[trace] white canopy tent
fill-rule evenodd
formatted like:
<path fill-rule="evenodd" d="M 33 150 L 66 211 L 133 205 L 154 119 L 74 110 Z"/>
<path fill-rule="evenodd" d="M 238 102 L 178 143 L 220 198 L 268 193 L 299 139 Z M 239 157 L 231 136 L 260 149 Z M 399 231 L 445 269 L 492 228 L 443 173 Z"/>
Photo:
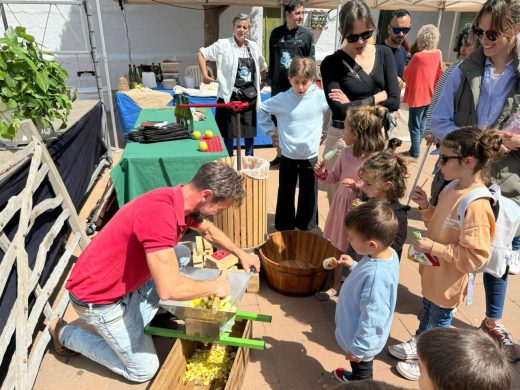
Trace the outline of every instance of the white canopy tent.
<path fill-rule="evenodd" d="M 400 8 L 404 8 L 410 11 L 442 11 L 467 12 L 478 11 L 484 2 L 483 0 L 471 0 L 467 1 L 447 0 L 365 0 L 371 9 L 392 10 Z M 123 0 L 123 4 L 147 4 L 152 5 L 171 4 L 191 6 L 214 5 L 258 6 L 277 8 L 284 3 L 280 0 L 264 0 L 260 2 L 256 0 L 157 0 Z M 304 5 L 308 8 L 324 8 L 335 9 L 346 0 L 307 0 Z"/>
<path fill-rule="evenodd" d="M 468 0 L 464 1 L 452 0 L 365 0 L 371 9 L 386 10 L 393 10 L 403 8 L 409 11 L 421 11 L 438 12 L 438 18 L 437 25 L 440 29 L 440 25 L 443 12 L 478 12 L 486 0 Z M 129 5 L 135 4 L 146 5 L 159 5 L 163 4 L 174 5 L 182 5 L 195 7 L 228 5 L 243 6 L 259 6 L 277 8 L 282 6 L 284 0 L 264 0 L 260 3 L 256 0 L 114 0 Z M 305 0 L 305 8 L 317 8 L 340 9 L 341 5 L 348 0 Z M 456 25 L 454 22 L 450 36 L 450 42 L 452 42 L 455 33 Z"/>

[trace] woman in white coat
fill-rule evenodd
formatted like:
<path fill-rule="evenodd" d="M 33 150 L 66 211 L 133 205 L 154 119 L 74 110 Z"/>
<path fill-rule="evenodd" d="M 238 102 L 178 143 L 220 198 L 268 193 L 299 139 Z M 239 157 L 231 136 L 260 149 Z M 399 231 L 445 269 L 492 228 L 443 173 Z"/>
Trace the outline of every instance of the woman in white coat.
<path fill-rule="evenodd" d="M 254 139 L 256 135 L 256 116 L 260 103 L 260 90 L 265 78 L 266 64 L 257 45 L 246 38 L 249 33 L 250 25 L 250 17 L 246 14 L 239 14 L 233 20 L 233 37 L 221 39 L 206 48 L 200 48 L 197 56 L 200 69 L 205 83 L 216 81 L 208 76 L 206 61 L 216 61 L 217 67 L 217 80 L 219 87 L 217 103 L 221 103 L 233 101 L 246 101 L 250 103 L 250 107 L 246 110 L 241 112 L 241 136 L 245 138 L 245 149 L 246 155 L 253 155 Z M 216 121 L 225 143 L 229 155 L 233 156 L 233 140 L 236 135 L 236 124 L 232 110 L 225 108 L 217 108 L 215 116 Z"/>

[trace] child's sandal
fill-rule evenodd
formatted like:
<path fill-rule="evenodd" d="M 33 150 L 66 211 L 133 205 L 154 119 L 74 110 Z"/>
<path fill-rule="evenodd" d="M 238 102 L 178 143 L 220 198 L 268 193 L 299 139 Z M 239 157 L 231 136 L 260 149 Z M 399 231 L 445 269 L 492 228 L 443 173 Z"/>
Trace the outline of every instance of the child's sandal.
<path fill-rule="evenodd" d="M 330 289 L 323 291 L 321 291 L 316 294 L 316 298 L 320 301 L 326 301 L 330 300 L 333 296 L 337 296 L 339 294 L 338 293 L 334 288 L 330 288 Z"/>

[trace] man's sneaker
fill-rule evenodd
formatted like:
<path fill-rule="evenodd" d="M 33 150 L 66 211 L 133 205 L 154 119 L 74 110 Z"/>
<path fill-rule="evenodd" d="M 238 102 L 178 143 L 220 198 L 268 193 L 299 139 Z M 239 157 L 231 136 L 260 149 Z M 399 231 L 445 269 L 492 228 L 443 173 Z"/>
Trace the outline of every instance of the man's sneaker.
<path fill-rule="evenodd" d="M 49 330 L 52 337 L 55 351 L 58 355 L 71 357 L 72 356 L 76 356 L 80 354 L 69 349 L 63 345 L 59 339 L 59 335 L 62 328 L 68 323 L 61 318 L 56 318 L 51 321 L 49 325 Z"/>
<path fill-rule="evenodd" d="M 275 158 L 269 163 L 271 168 L 279 167 L 281 158 L 278 156 Z"/>
<path fill-rule="evenodd" d="M 343 383 L 347 383 L 351 381 L 352 381 L 352 373 L 344 368 L 338 368 L 333 371 L 334 378 L 335 377 L 339 382 Z"/>
<path fill-rule="evenodd" d="M 388 350 L 391 355 L 399 359 L 404 360 L 417 360 L 418 358 L 416 342 L 416 337 L 414 336 L 408 341 L 400 344 L 389 346 Z"/>
<path fill-rule="evenodd" d="M 494 327 L 490 328 L 484 319 L 480 325 L 480 329 L 489 335 L 498 342 L 503 349 L 508 360 L 513 362 L 519 360 L 520 360 L 520 353 L 514 343 L 506 328 L 503 325 L 496 323 Z"/>
<path fill-rule="evenodd" d="M 415 381 L 419 380 L 420 375 L 420 371 L 419 362 L 416 360 L 412 361 L 402 361 L 397 363 L 396 368 L 399 373 L 400 374 L 405 378 L 409 380 Z"/>

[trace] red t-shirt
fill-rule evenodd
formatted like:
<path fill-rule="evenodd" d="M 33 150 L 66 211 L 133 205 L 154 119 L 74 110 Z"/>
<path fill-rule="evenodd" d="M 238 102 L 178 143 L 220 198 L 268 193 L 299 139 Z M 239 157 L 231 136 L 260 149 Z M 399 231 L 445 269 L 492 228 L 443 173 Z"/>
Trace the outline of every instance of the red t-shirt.
<path fill-rule="evenodd" d="M 133 200 L 121 208 L 85 249 L 73 268 L 66 287 L 75 297 L 84 302 L 99 304 L 107 304 L 116 302 L 122 297 L 138 288 L 151 278 L 145 254 L 148 253 L 174 247 L 189 228 L 199 224 L 185 215 L 182 185 L 175 187 L 165 187 L 148 192 Z"/>
<path fill-rule="evenodd" d="M 413 108 L 425 106 L 430 104 L 434 92 L 435 86 L 442 72 L 441 64 L 442 58 L 442 53 L 437 49 L 432 51 L 427 51 L 419 52 L 413 55 L 408 66 L 404 69 L 404 76 L 406 83 L 406 88 L 403 100 L 409 107 Z"/>

